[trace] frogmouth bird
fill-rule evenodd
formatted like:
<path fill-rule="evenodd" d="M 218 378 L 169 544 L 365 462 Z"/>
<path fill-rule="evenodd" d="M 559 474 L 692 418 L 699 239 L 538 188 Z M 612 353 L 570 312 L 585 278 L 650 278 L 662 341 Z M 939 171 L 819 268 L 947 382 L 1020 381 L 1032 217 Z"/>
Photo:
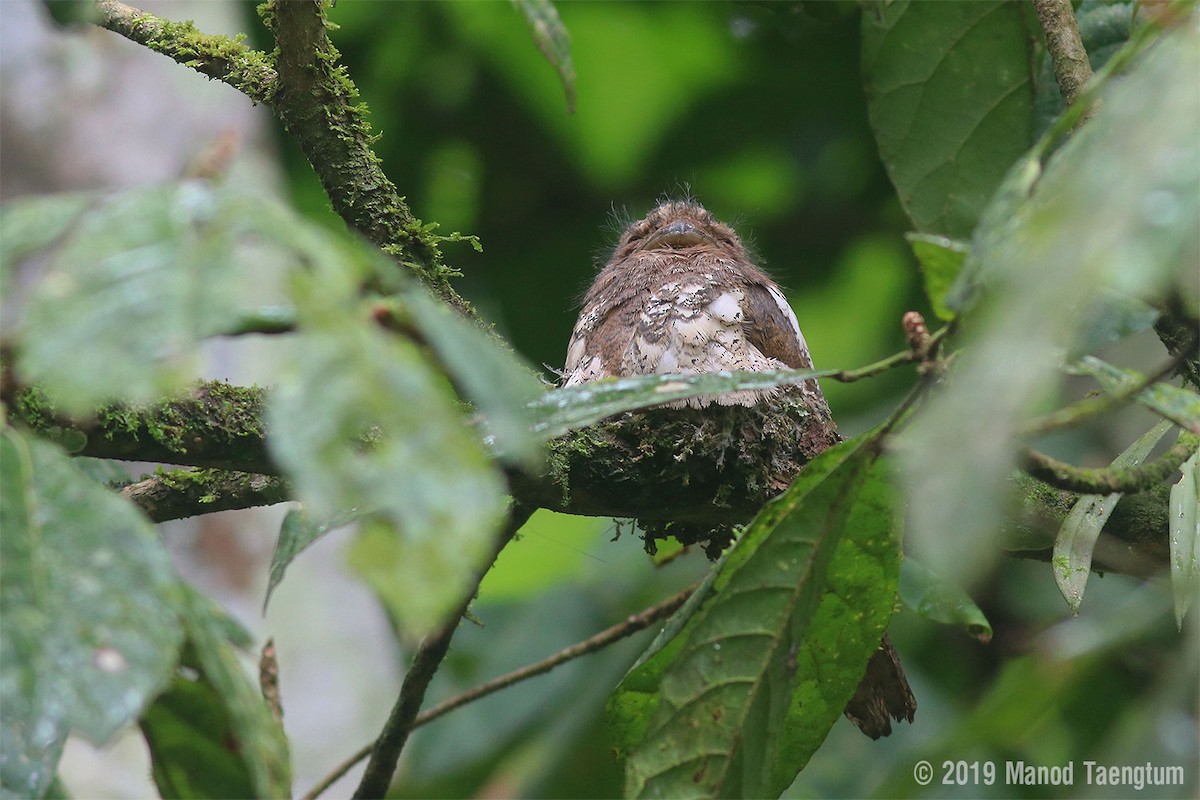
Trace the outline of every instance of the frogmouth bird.
<path fill-rule="evenodd" d="M 573 386 L 610 377 L 652 374 L 692 374 L 731 370 L 762 371 L 786 368 L 812 369 L 813 363 L 798 321 L 778 284 L 756 266 L 735 231 L 691 199 L 665 201 L 623 231 L 610 258 L 589 288 L 570 340 L 563 376 L 563 386 Z M 892 645 L 885 634 L 845 714 L 873 739 L 891 732 L 891 718 L 912 720 L 916 704 Z M 748 406 L 769 403 L 779 390 L 733 392 L 676 402 L 673 407 Z M 796 390 L 814 417 L 828 423 L 828 443 L 837 440 L 826 401 L 816 380 L 808 380 Z"/>

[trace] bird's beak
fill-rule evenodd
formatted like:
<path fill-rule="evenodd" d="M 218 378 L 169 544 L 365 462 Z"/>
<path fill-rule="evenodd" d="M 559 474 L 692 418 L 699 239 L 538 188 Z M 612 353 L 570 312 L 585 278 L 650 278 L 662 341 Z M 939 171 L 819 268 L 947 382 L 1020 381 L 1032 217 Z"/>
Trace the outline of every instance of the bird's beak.
<path fill-rule="evenodd" d="M 693 223 L 686 219 L 677 219 L 663 226 L 648 237 L 642 249 L 664 249 L 668 248 L 677 249 L 708 243 L 711 239 Z"/>

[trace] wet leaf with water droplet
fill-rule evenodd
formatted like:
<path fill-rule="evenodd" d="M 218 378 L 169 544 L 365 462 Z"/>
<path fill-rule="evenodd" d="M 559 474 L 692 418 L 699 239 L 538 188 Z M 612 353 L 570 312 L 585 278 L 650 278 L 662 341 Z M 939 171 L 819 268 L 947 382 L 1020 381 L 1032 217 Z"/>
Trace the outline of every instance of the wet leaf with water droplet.
<path fill-rule="evenodd" d="M 169 680 L 181 641 L 177 610 L 181 591 L 165 548 L 150 523 L 123 498 L 77 471 L 70 458 L 53 444 L 25 436 L 10 428 L 0 434 L 0 612 L 0 697 L 4 712 L 0 720 L 0 785 L 19 796 L 40 796 L 51 782 L 67 731 L 75 730 L 100 745 L 139 715 L 146 704 Z"/>

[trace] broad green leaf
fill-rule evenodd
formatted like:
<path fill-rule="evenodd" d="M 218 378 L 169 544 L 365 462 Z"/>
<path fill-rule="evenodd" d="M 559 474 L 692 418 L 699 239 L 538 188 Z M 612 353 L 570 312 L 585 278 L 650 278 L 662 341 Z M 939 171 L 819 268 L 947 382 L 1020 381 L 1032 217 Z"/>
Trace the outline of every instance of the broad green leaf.
<path fill-rule="evenodd" d="M 274 590 L 281 582 L 289 565 L 296 556 L 319 538 L 330 531 L 347 525 L 355 519 L 354 513 L 335 514 L 333 518 L 319 520 L 313 518 L 302 509 L 290 509 L 284 517 L 272 556 L 268 586 L 264 598 L 263 609 L 264 613 Z"/>
<path fill-rule="evenodd" d="M 966 238 L 1009 167 L 1032 144 L 1032 85 L 1030 75 L 1030 36 L 1019 2 L 911 2 L 901 0 L 885 6 L 881 17 L 864 13 L 862 61 L 870 119 L 884 164 L 905 208 L 919 231 Z"/>
<path fill-rule="evenodd" d="M 1160 381 L 1153 384 L 1137 394 L 1135 400 L 1191 432 L 1200 434 L 1200 393 Z M 1121 369 L 1093 356 L 1085 356 L 1080 362 L 1072 367 L 1071 371 L 1077 374 L 1086 374 L 1095 378 L 1108 393 L 1121 393 L 1144 383 L 1145 376 L 1134 370 Z"/>
<path fill-rule="evenodd" d="M 265 702 L 256 683 L 251 680 L 237 653 L 250 643 L 246 632 L 206 597 L 189 588 L 183 618 L 188 644 L 180 669 L 170 687 L 144 714 L 140 723 L 150 751 L 153 777 L 163 797 L 200 798 L 275 798 L 292 796 L 288 745 L 282 727 Z"/>
<path fill-rule="evenodd" d="M 968 635 L 985 644 L 992 639 L 992 628 L 984 614 L 960 585 L 933 572 L 920 562 L 906 557 L 901 565 L 899 577 L 899 596 L 902 602 L 925 619 L 959 628 Z"/>
<path fill-rule="evenodd" d="M 661 635 L 646 658 L 633 669 L 610 700 L 609 713 L 626 757 L 626 796 L 775 796 L 784 790 L 816 750 L 850 698 L 893 610 L 899 561 L 894 502 L 884 463 L 879 461 L 869 433 L 825 452 L 806 467 L 790 490 L 764 509 L 718 567 L 710 587 L 690 600 L 671 623 L 672 634 Z"/>
<path fill-rule="evenodd" d="M 619 413 L 647 408 L 678 400 L 705 395 L 715 395 L 737 390 L 759 390 L 800 383 L 806 380 L 839 374 L 842 370 L 800 370 L 784 369 L 758 372 L 729 371 L 686 375 L 645 375 L 603 380 L 578 386 L 549 390 L 530 405 L 535 432 L 547 439 L 556 438 L 571 430 L 587 426 Z"/>
<path fill-rule="evenodd" d="M 541 444 L 531 433 L 532 418 L 528 405 L 540 396 L 542 388 L 534 374 L 497 340 L 415 287 L 404 295 L 404 302 L 415 323 L 455 383 L 483 416 L 486 438 L 501 457 L 535 471 L 544 459 Z"/>
<path fill-rule="evenodd" d="M 1169 531 L 1172 585 L 1177 626 L 1182 630 L 1182 621 L 1197 590 L 1197 583 L 1200 578 L 1200 475 L 1200 451 L 1190 457 L 1181 468 L 1182 477 L 1179 482 L 1172 486 L 1169 502 Z"/>
<path fill-rule="evenodd" d="M 922 270 L 926 293 L 935 312 L 940 319 L 948 321 L 954 317 L 954 313 L 946 304 L 946 297 L 955 281 L 969 250 L 969 245 L 965 242 L 937 235 L 910 233 L 905 237 L 909 242 Z"/>
<path fill-rule="evenodd" d="M 199 181 L 122 193 L 97 202 L 76 219 L 70 234 L 53 254 L 42 279 L 32 290 L 24 314 L 17 368 L 24 382 L 39 384 L 57 406 L 69 412 L 85 413 L 117 397 L 130 402 L 147 401 L 182 389 L 197 376 L 198 340 L 223 330 L 235 313 L 238 295 L 231 236 L 239 218 L 226 195 Z"/>
<path fill-rule="evenodd" d="M 1066 517 L 1056 537 L 1053 550 L 1052 563 L 1056 583 L 1074 613 L 1078 613 L 1091 567 L 1092 555 L 1096 541 L 1122 494 L 1115 493 L 1107 495 L 1082 495 Z M 1165 420 L 1158 423 L 1123 452 L 1112 462 L 1111 467 L 1117 469 L 1132 467 L 1143 462 L 1172 424 Z"/>
<path fill-rule="evenodd" d="M 967 584 L 984 569 L 1002 513 L 1006 478 L 1014 462 L 1020 427 L 1056 386 L 1062 357 L 1087 321 L 1087 310 L 1105 290 L 1150 300 L 1193 278 L 1200 259 L 1200 194 L 1194 190 L 1200 175 L 1200 97 L 1180 75 L 1200 74 L 1200 36 L 1191 21 L 1161 36 L 1153 47 L 1145 49 L 1120 80 L 1105 85 L 1096 115 L 1052 156 L 1038 180 L 1038 160 L 1032 156 L 1019 166 L 1034 179 L 1012 182 L 1033 188 L 1027 201 L 1012 203 L 1001 191 L 976 232 L 963 277 L 974 262 L 985 268 L 966 341 L 940 394 L 929 401 L 903 435 L 915 555 L 940 574 L 954 574 Z"/>
<path fill-rule="evenodd" d="M 575 70 L 572 62 L 570 40 L 568 32 L 551 0 L 512 0 L 524 16 L 539 49 L 551 65 L 556 69 L 565 91 L 568 111 L 573 113 L 575 109 Z"/>
<path fill-rule="evenodd" d="M 59 448 L 6 427 L 0 437 L 0 609 L 5 624 L 0 628 L 0 741 L 0 782 L 6 794 L 40 797 L 51 781 L 67 731 L 78 731 L 100 745 L 133 720 L 169 679 L 179 648 L 179 587 L 169 557 L 153 528 L 127 501 L 81 474 Z"/>
<path fill-rule="evenodd" d="M 487 440 L 500 457 L 533 470 L 541 464 L 542 452 L 539 440 L 530 433 L 531 421 L 526 406 L 538 396 L 541 388 L 533 372 L 498 340 L 430 296 L 427 291 L 405 275 L 393 260 L 361 241 L 324 230 L 277 203 L 241 199 L 243 224 L 261 237 L 294 254 L 303 265 L 312 266 L 324 293 L 346 304 L 346 314 L 364 283 L 376 282 L 397 292 L 381 305 L 390 305 L 396 316 L 412 324 L 437 357 L 453 383 L 481 414 Z M 268 308 L 254 311 L 266 323 L 281 319 L 295 321 L 295 313 Z M 376 321 L 364 319 L 360 323 L 374 325 Z"/>
<path fill-rule="evenodd" d="M 11 280 L 21 261 L 36 253 L 52 246 L 71 228 L 96 198 L 90 194 L 60 194 L 16 199 L 0 206 L 0 298 L 7 298 Z"/>
<path fill-rule="evenodd" d="M 353 511 L 363 519 L 361 535 L 379 547 L 382 537 L 392 537 L 393 559 L 368 563 L 371 581 L 403 589 L 408 601 L 391 610 L 411 633 L 426 631 L 462 596 L 506 508 L 504 480 L 485 455 L 478 437 L 457 409 L 445 380 L 430 367 L 415 344 L 382 331 L 349 297 L 331 293 L 328 282 L 298 274 L 294 291 L 302 331 L 284 365 L 267 411 L 273 456 L 294 480 L 299 498 L 318 520 Z"/>

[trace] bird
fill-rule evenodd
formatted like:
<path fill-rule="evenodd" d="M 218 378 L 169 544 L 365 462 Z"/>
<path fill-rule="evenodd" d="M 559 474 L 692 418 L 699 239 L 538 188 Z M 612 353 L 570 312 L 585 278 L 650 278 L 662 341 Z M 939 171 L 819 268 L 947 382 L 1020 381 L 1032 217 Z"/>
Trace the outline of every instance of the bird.
<path fill-rule="evenodd" d="M 755 264 L 735 230 L 690 198 L 664 201 L 623 231 L 609 259 L 589 288 L 568 346 L 562 385 L 569 387 L 609 377 L 658 374 L 694 374 L 731 370 L 764 371 L 788 368 L 812 369 L 812 359 L 797 320 L 780 287 Z M 693 397 L 672 405 L 699 408 L 713 404 L 750 406 L 778 392 L 770 389 Z M 828 409 L 816 380 L 801 384 L 805 402 L 828 418 Z"/>
<path fill-rule="evenodd" d="M 661 201 L 645 217 L 625 227 L 608 259 L 588 289 L 570 339 L 562 375 L 563 387 L 577 386 L 607 378 L 657 374 L 682 375 L 737 370 L 813 369 L 813 361 L 799 323 L 780 286 L 757 266 L 737 232 L 689 196 Z M 895 650 L 885 633 L 844 713 L 871 739 L 889 735 L 892 718 L 913 720 L 916 703 Z M 712 405 L 750 407 L 772 402 L 779 388 L 698 396 L 668 404 L 668 408 L 704 409 Z M 823 427 L 826 446 L 839 440 L 826 400 L 815 378 L 798 385 L 800 400 Z"/>

